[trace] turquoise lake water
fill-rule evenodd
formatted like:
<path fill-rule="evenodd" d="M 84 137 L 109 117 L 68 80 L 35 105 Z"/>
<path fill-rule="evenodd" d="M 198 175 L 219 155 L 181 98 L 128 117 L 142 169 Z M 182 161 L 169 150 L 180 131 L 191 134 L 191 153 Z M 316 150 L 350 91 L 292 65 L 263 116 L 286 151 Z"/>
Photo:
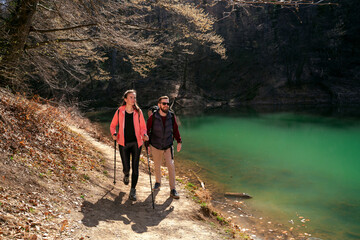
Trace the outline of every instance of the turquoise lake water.
<path fill-rule="evenodd" d="M 181 135 L 183 139 L 183 149 L 179 157 L 196 162 L 207 170 L 201 173 L 208 179 L 216 180 L 223 185 L 225 191 L 249 193 L 253 198 L 248 203 L 261 214 L 274 217 L 277 221 L 288 224 L 292 220 L 297 224 L 302 224 L 299 217 L 311 220 L 306 222 L 307 230 L 314 237 L 320 237 L 324 239 L 360 239 L 360 122 L 356 120 L 348 120 L 288 113 L 275 113 L 252 116 L 222 113 L 196 117 L 181 116 Z"/>
<path fill-rule="evenodd" d="M 360 239 L 360 118 L 348 119 L 289 113 L 245 114 L 232 110 L 225 113 L 209 113 L 199 116 L 185 116 L 179 115 L 181 122 L 180 130 L 183 141 L 183 148 L 181 152 L 176 154 L 175 158 L 194 162 L 205 169 L 200 172 L 202 177 L 218 182 L 223 187 L 222 191 L 239 192 L 245 192 L 254 197 L 246 202 L 251 208 L 256 210 L 257 217 L 270 216 L 277 222 L 284 224 L 287 228 L 298 225 L 306 225 L 305 231 L 316 237 L 323 239 Z M 104 124 L 106 132 L 114 112 L 102 116 L 97 115 Z M 300 222 L 300 217 L 310 220 L 305 223 Z M 289 223 L 292 219 L 294 224 Z"/>

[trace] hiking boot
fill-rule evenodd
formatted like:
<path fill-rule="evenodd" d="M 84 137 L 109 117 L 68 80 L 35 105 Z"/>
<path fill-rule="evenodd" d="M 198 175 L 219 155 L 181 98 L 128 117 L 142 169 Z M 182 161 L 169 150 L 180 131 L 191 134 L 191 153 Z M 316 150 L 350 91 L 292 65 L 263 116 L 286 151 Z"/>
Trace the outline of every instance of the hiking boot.
<path fill-rule="evenodd" d="M 136 195 L 136 189 L 135 188 L 131 188 L 130 192 L 129 197 L 130 200 L 135 201 L 137 200 Z"/>
<path fill-rule="evenodd" d="M 153 189 L 155 191 L 161 190 L 160 189 L 161 184 L 157 182 L 156 182 Z"/>
<path fill-rule="evenodd" d="M 170 192 L 170 196 L 175 199 L 179 199 L 179 195 L 177 191 L 174 189 L 173 188 Z"/>
<path fill-rule="evenodd" d="M 125 185 L 128 185 L 129 183 L 129 176 L 124 176 L 123 181 Z"/>

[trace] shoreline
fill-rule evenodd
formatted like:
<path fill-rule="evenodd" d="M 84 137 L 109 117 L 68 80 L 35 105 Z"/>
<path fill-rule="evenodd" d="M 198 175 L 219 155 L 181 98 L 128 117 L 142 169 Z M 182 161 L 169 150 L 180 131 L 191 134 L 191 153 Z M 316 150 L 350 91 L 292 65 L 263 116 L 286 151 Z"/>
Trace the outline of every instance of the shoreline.
<path fill-rule="evenodd" d="M 311 233 L 304 232 L 299 229 L 295 229 L 295 225 L 292 227 L 287 226 L 287 223 L 283 223 L 275 218 L 277 216 L 258 216 L 257 210 L 249 206 L 247 202 L 252 200 L 236 197 L 228 197 L 224 196 L 225 191 L 221 184 L 213 180 L 207 179 L 201 175 L 201 171 L 205 169 L 196 164 L 197 168 L 191 167 L 192 162 L 187 159 L 179 159 L 177 162 L 175 154 L 176 173 L 188 179 L 189 183 L 196 185 L 198 189 L 201 189 L 201 185 L 199 181 L 192 171 L 196 171 L 197 174 L 205 184 L 205 190 L 209 194 L 211 206 L 216 212 L 220 213 L 234 230 L 245 234 L 256 240 L 269 239 L 307 239 L 312 237 Z M 314 238 L 320 240 L 322 238 Z"/>

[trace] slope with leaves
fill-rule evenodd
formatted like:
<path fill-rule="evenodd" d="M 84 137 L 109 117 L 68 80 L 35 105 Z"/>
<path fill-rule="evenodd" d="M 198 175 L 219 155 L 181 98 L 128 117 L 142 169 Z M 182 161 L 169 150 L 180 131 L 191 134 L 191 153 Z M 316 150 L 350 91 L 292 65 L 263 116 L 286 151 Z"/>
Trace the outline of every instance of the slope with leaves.
<path fill-rule="evenodd" d="M 19 94 L 14 95 L 0 88 L 0 178 L 0 238 L 12 239 L 29 238 L 33 239 L 59 236 L 64 233 L 65 228 L 68 223 L 64 216 L 70 213 L 71 209 L 75 209 L 80 206 L 81 195 L 74 195 L 74 189 L 81 183 L 89 182 L 89 171 L 103 171 L 103 157 L 97 152 L 77 134 L 71 131 L 65 124 L 76 124 L 80 126 L 89 128 L 90 124 L 74 112 L 70 112 L 59 106 L 55 107 L 37 97 L 30 100 Z M 96 129 L 87 129 L 95 135 L 99 136 Z"/>

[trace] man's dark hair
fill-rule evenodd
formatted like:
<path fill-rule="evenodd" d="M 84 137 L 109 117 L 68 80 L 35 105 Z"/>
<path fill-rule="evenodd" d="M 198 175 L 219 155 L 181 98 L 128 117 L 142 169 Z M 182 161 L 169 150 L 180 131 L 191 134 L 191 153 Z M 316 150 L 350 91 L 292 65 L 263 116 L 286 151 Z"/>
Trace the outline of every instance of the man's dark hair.
<path fill-rule="evenodd" d="M 161 101 L 161 100 L 166 99 L 170 100 L 169 99 L 169 97 L 167 96 L 161 96 L 160 98 L 159 96 L 158 103 L 162 102 Z"/>

